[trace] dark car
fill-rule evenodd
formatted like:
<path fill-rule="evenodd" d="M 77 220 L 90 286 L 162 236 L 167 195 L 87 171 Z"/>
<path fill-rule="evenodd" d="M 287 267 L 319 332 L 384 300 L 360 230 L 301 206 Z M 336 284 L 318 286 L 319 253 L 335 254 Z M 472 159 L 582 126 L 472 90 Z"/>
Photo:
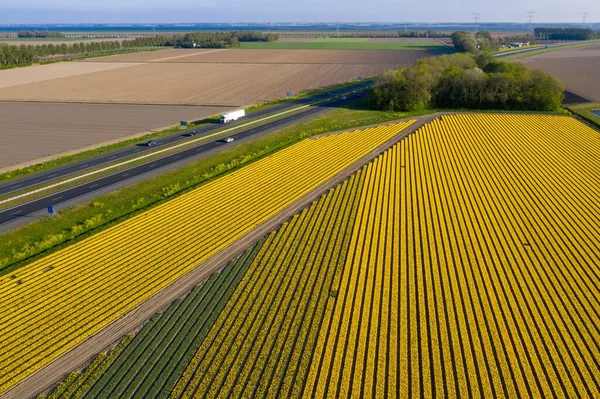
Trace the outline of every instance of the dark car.
<path fill-rule="evenodd" d="M 150 147 L 155 146 L 159 145 L 158 144 L 158 142 L 154 140 L 148 140 L 150 141 L 146 142 L 146 146 Z"/>
<path fill-rule="evenodd" d="M 198 135 L 200 133 L 196 131 L 189 131 L 191 132 L 187 132 L 186 135 L 191 137 L 194 136 Z"/>

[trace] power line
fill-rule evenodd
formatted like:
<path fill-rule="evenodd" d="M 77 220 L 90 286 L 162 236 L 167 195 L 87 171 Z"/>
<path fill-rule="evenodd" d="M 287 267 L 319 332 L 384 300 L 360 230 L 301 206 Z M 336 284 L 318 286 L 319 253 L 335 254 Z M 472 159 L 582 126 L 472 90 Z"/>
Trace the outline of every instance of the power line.
<path fill-rule="evenodd" d="M 582 16 L 583 18 L 582 23 L 582 27 L 585 27 L 587 18 L 590 14 L 590 12 L 582 12 Z"/>
<path fill-rule="evenodd" d="M 532 23 L 533 17 L 535 13 L 535 11 L 529 11 L 527 12 L 528 16 L 528 31 L 531 32 L 532 28 Z"/>
<path fill-rule="evenodd" d="M 482 12 L 474 12 L 473 14 L 473 18 L 475 22 L 475 33 L 477 33 L 478 29 L 478 23 L 480 19 L 481 13 Z"/>

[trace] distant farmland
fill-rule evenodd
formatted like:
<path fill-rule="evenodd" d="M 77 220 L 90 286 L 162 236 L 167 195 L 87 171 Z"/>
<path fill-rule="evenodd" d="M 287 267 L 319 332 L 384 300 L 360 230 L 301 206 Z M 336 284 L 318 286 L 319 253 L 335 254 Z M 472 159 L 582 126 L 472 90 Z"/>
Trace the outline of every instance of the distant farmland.
<path fill-rule="evenodd" d="M 78 102 L 113 103 L 218 105 L 233 106 L 248 105 L 284 97 L 287 92 L 295 93 L 344 82 L 358 78 L 376 75 L 387 70 L 401 68 L 431 54 L 427 51 L 412 50 L 394 51 L 341 51 L 299 50 L 295 51 L 253 50 L 169 50 L 94 59 L 93 63 L 97 68 L 114 69 L 82 74 L 77 73 L 77 68 L 89 69 L 88 62 L 62 64 L 37 67 L 31 70 L 30 81 L 39 80 L 37 76 L 45 76 L 45 80 L 28 84 L 13 85 L 0 89 L 0 100 L 13 101 Z M 127 67 L 116 67 L 120 62 L 128 63 Z M 3 73 L 12 71 L 0 71 L 0 80 L 4 81 Z M 29 79 L 25 76 L 21 76 L 23 83 Z M 71 71 L 63 74 L 62 68 Z M 53 72 L 44 74 L 51 67 Z M 52 79 L 52 73 L 56 74 L 57 79 Z M 25 75 L 29 68 L 24 68 Z"/>
<path fill-rule="evenodd" d="M 274 42 L 246 42 L 241 44 L 241 47 L 247 49 L 294 49 L 333 50 L 406 50 L 427 51 L 439 53 L 449 52 L 451 50 L 435 39 L 404 38 L 378 39 L 356 38 L 324 38 L 322 39 L 300 40 L 285 40 Z"/>
<path fill-rule="evenodd" d="M 595 45 L 549 52 L 525 58 L 518 61 L 529 67 L 534 68 L 539 68 L 562 80 L 567 90 L 600 103 L 600 45 Z"/>
<path fill-rule="evenodd" d="M 77 150 L 89 149 L 115 141 L 119 141 L 127 137 L 138 136 L 163 128 L 177 124 L 182 120 L 193 121 L 220 113 L 228 108 L 221 107 L 170 106 L 44 103 L 0 102 L 0 134 L 2 141 L 0 148 L 0 170 L 12 166 L 29 164 L 35 160 L 39 161 Z"/>

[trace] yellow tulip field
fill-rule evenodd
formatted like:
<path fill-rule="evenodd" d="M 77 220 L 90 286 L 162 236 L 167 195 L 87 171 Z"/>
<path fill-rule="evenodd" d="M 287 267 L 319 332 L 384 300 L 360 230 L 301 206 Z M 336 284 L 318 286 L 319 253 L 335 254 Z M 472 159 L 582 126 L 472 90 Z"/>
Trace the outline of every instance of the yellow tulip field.
<path fill-rule="evenodd" d="M 15 273 L 0 278 L 0 393 L 55 359 L 134 307 L 300 198 L 391 138 L 413 122 L 403 122 L 386 126 L 336 134 L 305 140 L 110 228 L 22 268 Z"/>
<path fill-rule="evenodd" d="M 331 288 L 339 292 L 335 306 L 327 309 L 302 397 L 452 397 L 456 398 L 479 397 L 600 397 L 600 134 L 568 117 L 550 116 L 492 115 L 453 115 L 428 124 L 368 165 L 349 254 L 338 285 Z"/>
<path fill-rule="evenodd" d="M 104 374 L 77 386 L 86 386 L 79 397 L 278 398 L 560 398 L 567 397 L 600 398 L 600 133 L 568 116 L 512 114 L 455 114 L 438 117 L 387 150 L 247 250 L 245 254 L 149 322 L 114 358 Z M 193 191 L 1 278 L 0 380 L 2 390 L 26 377 L 296 200 L 411 124 L 406 123 L 306 140 Z"/>

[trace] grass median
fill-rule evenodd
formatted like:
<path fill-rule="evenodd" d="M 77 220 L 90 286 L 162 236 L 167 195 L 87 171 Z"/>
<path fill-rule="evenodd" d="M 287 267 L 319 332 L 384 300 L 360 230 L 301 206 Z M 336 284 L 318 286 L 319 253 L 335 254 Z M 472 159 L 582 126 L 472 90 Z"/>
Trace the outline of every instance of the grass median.
<path fill-rule="evenodd" d="M 366 99 L 364 98 L 354 103 L 350 103 L 344 108 L 336 108 L 315 118 L 235 146 L 169 171 L 152 178 L 102 196 L 94 200 L 62 211 L 57 217 L 41 219 L 7 232 L 0 234 L 0 240 L 3 244 L 0 250 L 0 275 L 5 275 L 32 261 L 80 240 L 132 216 L 149 209 L 208 182 L 308 137 L 339 130 L 343 130 L 405 118 L 413 115 L 405 113 L 365 110 Z"/>

